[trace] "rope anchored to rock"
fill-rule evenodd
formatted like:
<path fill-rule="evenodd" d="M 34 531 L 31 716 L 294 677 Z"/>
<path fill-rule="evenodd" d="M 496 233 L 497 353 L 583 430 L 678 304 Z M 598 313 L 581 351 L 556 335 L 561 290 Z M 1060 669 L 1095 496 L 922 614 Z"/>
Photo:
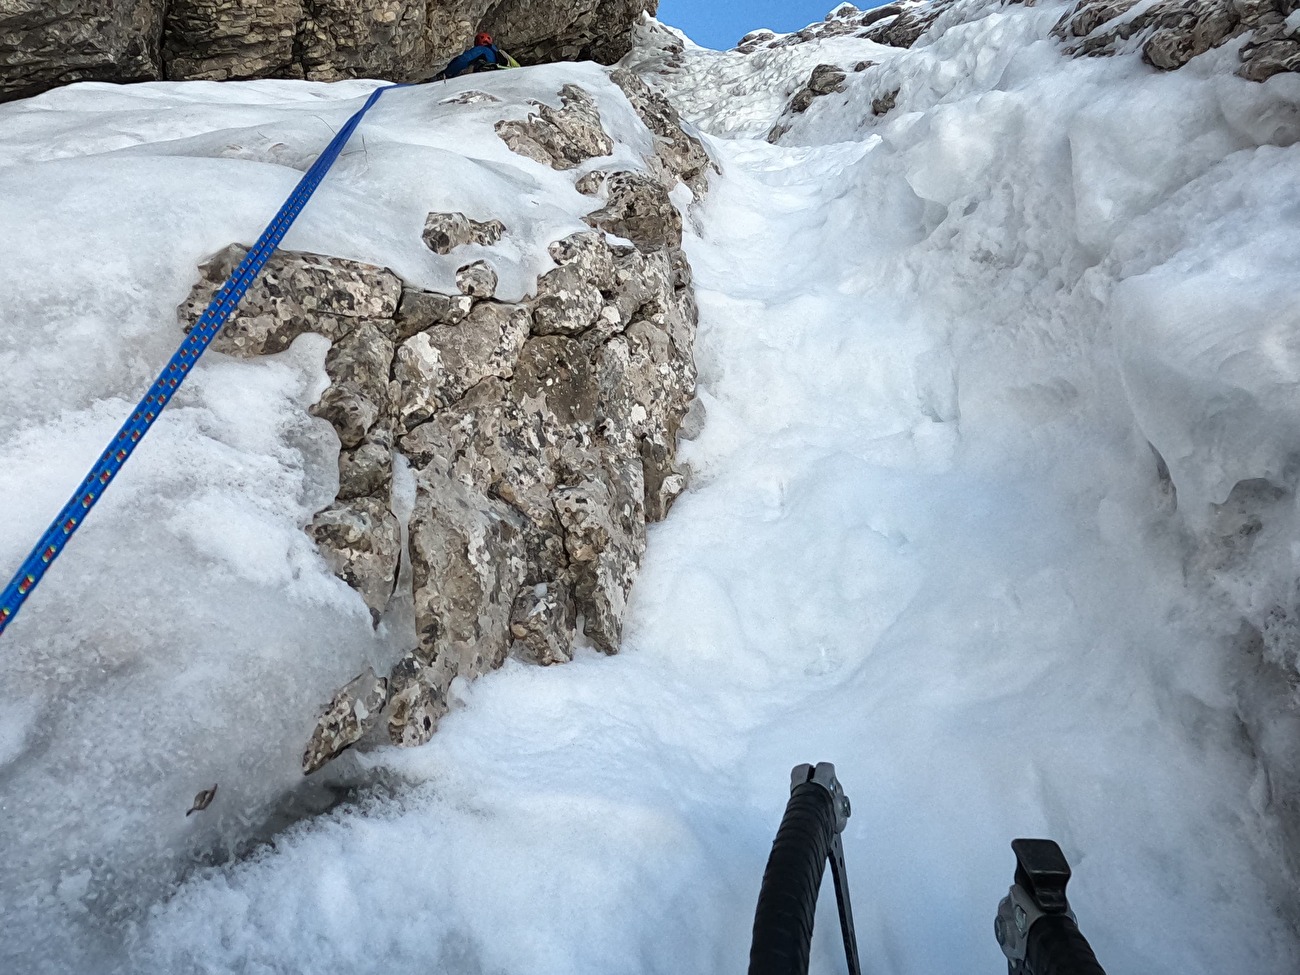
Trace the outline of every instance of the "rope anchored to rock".
<path fill-rule="evenodd" d="M 347 122 L 312 165 L 258 240 L 221 288 L 140 403 L 0 595 L 0 633 L 4 632 L 98 500 L 136 448 L 230 316 L 341 154 L 360 122 L 386 92 L 404 85 L 390 85 L 375 90 L 360 109 Z"/>

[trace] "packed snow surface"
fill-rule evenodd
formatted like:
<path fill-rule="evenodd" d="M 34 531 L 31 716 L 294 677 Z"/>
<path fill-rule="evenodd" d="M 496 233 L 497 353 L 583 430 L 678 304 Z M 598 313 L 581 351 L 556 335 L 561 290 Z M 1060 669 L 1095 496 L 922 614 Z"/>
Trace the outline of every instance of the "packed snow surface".
<path fill-rule="evenodd" d="M 208 360 L 149 447 L 9 637 L 0 746 L 6 866 L 34 881 L 5 881 L 7 936 L 37 941 L 80 910 L 77 937 L 105 931 L 104 965 L 139 972 L 679 973 L 745 971 L 756 892 L 794 763 L 833 760 L 855 807 L 845 842 L 865 971 L 902 975 L 1003 970 L 991 917 L 1012 876 L 1011 837 L 1053 836 L 1072 860 L 1072 906 L 1110 975 L 1295 971 L 1295 893 L 1285 885 L 1263 774 L 1238 728 L 1231 638 L 1260 585 L 1229 596 L 1207 584 L 1172 513 L 1194 526 L 1242 480 L 1282 476 L 1299 428 L 1295 295 L 1300 289 L 1300 222 L 1295 79 L 1252 85 L 1218 72 L 1212 54 L 1176 75 L 1157 75 L 1133 59 L 1068 61 L 1047 35 L 1064 6 L 989 7 L 973 2 L 950 9 L 933 38 L 906 52 L 842 39 L 757 63 L 691 48 L 673 65 L 643 47 L 643 67 L 709 131 L 724 172 L 692 215 L 687 244 L 700 300 L 700 411 L 684 449 L 694 486 L 652 535 L 621 654 L 543 670 L 515 663 L 469 686 L 429 746 L 363 757 L 404 784 L 289 830 L 251 858 L 201 871 L 116 927 L 86 846 L 120 847 L 142 815 L 122 811 L 210 778 L 214 755 L 257 733 L 292 739 L 290 707 L 338 681 L 369 637 L 359 600 L 329 578 L 296 530 L 328 491 L 332 454 L 303 411 L 322 382 L 322 347 L 307 340 L 269 363 Z M 304 128 L 314 112 L 341 122 L 367 86 L 274 85 L 141 88 L 176 111 L 173 123 L 97 115 L 91 100 L 128 98 L 89 85 L 9 110 L 0 204 L 13 224 L 40 229 L 1 264 L 6 375 L 0 494 L 11 516 L 2 551 L 14 562 L 176 337 L 166 326 L 202 255 L 252 230 L 292 183 L 292 171 L 212 157 L 238 125 L 304 162 L 325 140 Z M 474 198 L 511 224 L 485 169 L 507 182 L 564 230 L 580 211 L 563 178 L 510 158 L 467 129 L 447 134 L 423 91 L 391 102 L 290 245 L 380 261 L 433 285 L 441 272 L 419 248 L 416 213 Z M 777 147 L 760 140 L 810 66 L 837 54 L 881 62 L 812 106 Z M 564 67 L 478 82 L 548 97 L 577 70 L 630 146 L 641 136 L 597 69 Z M 812 966 L 823 975 L 843 966 L 830 889 L 822 897 Z M 197 710 L 182 749 L 149 723 L 178 699 Z M 247 770 L 285 789 L 295 750 Z M 1271 578 L 1297 577 L 1296 553 L 1280 545 Z M 126 697 L 130 721 L 94 694 L 101 684 Z M 898 109 L 877 119 L 871 99 L 897 86 Z M 96 703 L 72 717 L 48 715 L 66 699 Z M 97 764 L 98 742 L 125 757 Z"/>

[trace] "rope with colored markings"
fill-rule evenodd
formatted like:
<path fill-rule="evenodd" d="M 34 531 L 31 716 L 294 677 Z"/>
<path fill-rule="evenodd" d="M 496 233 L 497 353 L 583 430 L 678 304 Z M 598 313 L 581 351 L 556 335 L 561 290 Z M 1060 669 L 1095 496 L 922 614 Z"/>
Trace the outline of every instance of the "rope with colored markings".
<path fill-rule="evenodd" d="M 405 85 L 391 85 L 374 90 L 362 108 L 353 115 L 308 170 L 274 218 L 214 298 L 133 413 L 0 595 L 0 634 L 10 624 L 49 568 L 135 449 L 244 296 L 337 159 L 366 114 L 386 92 Z"/>

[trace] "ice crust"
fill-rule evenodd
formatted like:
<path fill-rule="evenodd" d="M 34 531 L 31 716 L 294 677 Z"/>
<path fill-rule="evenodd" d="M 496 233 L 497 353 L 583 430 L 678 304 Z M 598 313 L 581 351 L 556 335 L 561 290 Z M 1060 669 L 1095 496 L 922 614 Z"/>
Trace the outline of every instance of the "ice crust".
<path fill-rule="evenodd" d="M 643 46 L 639 63 L 708 132 L 724 168 L 686 238 L 700 299 L 701 428 L 684 450 L 695 485 L 652 535 L 620 655 L 542 670 L 514 663 L 467 688 L 431 745 L 364 760 L 408 784 L 289 831 L 249 860 L 200 870 L 167 898 L 137 878 L 106 885 L 90 864 L 96 849 L 186 848 L 182 821 L 127 839 L 152 803 L 180 809 L 222 755 L 222 778 L 271 794 L 288 786 L 294 749 L 236 766 L 247 735 L 293 737 L 292 709 L 336 683 L 369 637 L 358 599 L 326 574 L 297 529 L 329 487 L 330 443 L 302 411 L 322 381 L 323 344 L 307 341 L 259 365 L 209 359 L 5 644 L 0 766 L 10 915 L 33 941 L 73 918 L 113 916 L 103 897 L 155 905 L 128 930 L 99 919 L 74 931 L 104 930 L 104 966 L 139 972 L 395 971 L 576 973 L 743 972 L 759 880 L 795 762 L 834 760 L 855 806 L 845 839 L 865 969 L 899 975 L 1002 970 L 990 920 L 1010 880 L 1012 836 L 1051 835 L 1071 857 L 1073 907 L 1110 975 L 1295 971 L 1297 899 L 1281 865 L 1265 776 L 1241 731 L 1233 642 L 1243 609 L 1300 572 L 1284 539 L 1230 587 L 1194 558 L 1200 529 L 1238 481 L 1294 478 L 1300 223 L 1295 79 L 1251 85 L 1216 68 L 1216 51 L 1167 76 L 1128 58 L 1067 60 L 1047 34 L 1067 7 L 957 3 L 911 52 L 844 38 L 745 58 L 688 46 L 677 68 Z M 369 85 L 143 86 L 139 96 L 83 85 L 5 109 L 4 219 L 52 228 L 0 264 L 5 383 L 0 496 L 10 517 L 0 554 L 15 561 L 170 345 L 169 316 L 203 254 L 256 227 L 294 178 L 268 159 L 213 159 L 230 142 L 304 159 L 329 136 L 310 127 L 315 112 L 338 124 Z M 413 215 L 433 196 L 508 223 L 540 210 L 530 242 L 577 221 L 568 181 L 504 154 L 468 116 L 500 106 L 441 108 L 402 92 L 296 233 L 296 246 L 383 262 L 436 287 L 446 268 L 418 247 Z M 580 72 L 631 147 L 644 138 L 596 68 L 565 66 L 489 79 L 514 112 Z M 812 105 L 776 147 L 760 141 L 816 63 L 879 61 Z M 827 975 L 843 966 L 829 887 L 819 910 L 812 971 Z M 898 87 L 898 107 L 877 119 L 871 100 Z M 142 202 L 125 191 L 147 177 L 158 187 Z M 1167 461 L 1177 512 L 1151 450 Z M 88 699 L 73 724 L 57 707 Z M 91 344 L 63 360 L 73 334 Z M 198 723 L 174 741 L 180 714 Z"/>

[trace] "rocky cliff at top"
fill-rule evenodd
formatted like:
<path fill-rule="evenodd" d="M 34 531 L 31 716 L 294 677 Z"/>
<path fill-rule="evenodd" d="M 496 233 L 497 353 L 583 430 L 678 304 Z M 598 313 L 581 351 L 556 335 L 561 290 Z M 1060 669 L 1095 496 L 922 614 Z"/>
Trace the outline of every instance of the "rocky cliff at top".
<path fill-rule="evenodd" d="M 28 96 L 73 81 L 211 80 L 289 78 L 329 81 L 363 76 L 415 82 L 430 77 L 480 29 L 492 30 L 501 45 L 525 63 L 588 59 L 611 64 L 629 51 L 632 28 L 644 11 L 655 13 L 656 0 L 195 0 L 46 0 L 0 4 L 0 101 Z"/>

